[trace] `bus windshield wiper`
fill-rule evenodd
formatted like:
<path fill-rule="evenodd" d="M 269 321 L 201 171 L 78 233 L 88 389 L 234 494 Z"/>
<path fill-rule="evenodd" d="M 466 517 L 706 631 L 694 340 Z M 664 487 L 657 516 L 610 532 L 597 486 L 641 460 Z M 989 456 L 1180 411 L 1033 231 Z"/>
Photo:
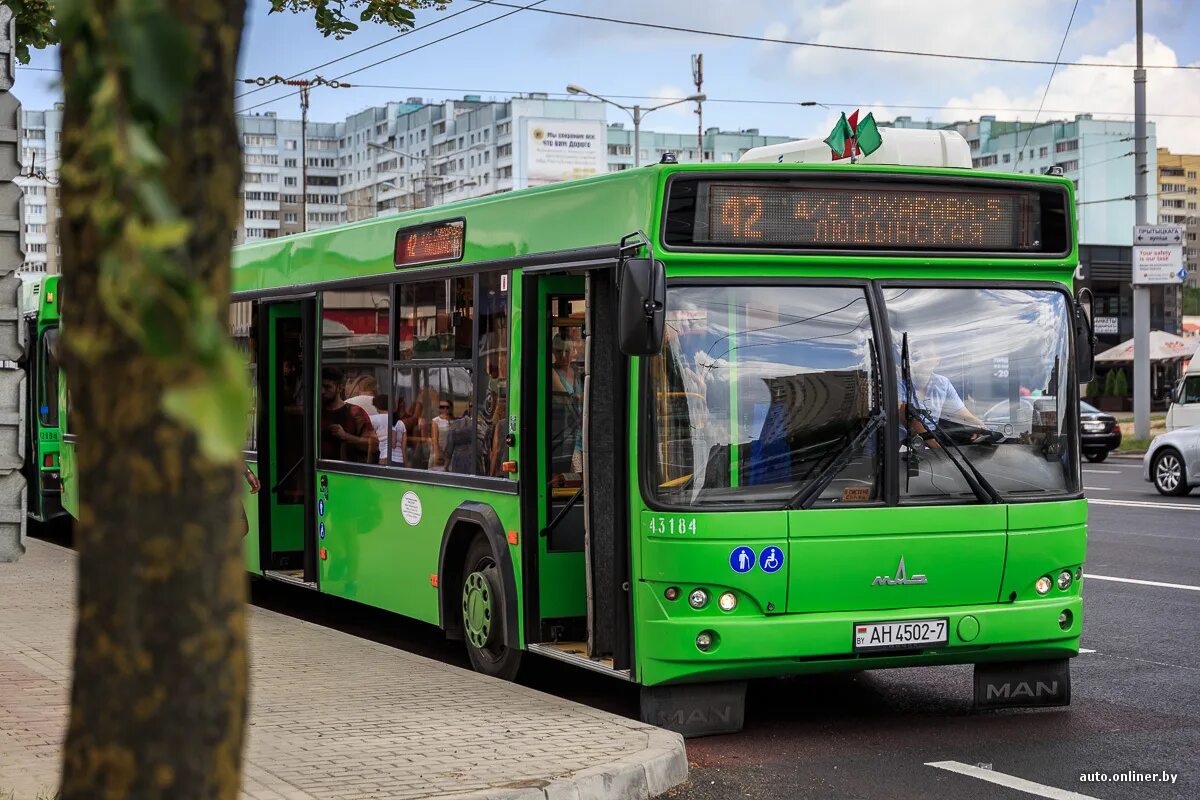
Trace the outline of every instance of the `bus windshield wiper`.
<path fill-rule="evenodd" d="M 852 430 L 846 433 L 837 443 L 830 458 L 814 479 L 803 486 L 785 503 L 784 509 L 807 509 L 818 499 L 823 491 L 842 470 L 857 451 L 861 449 L 887 418 L 882 408 L 876 407 L 857 431 Z"/>
<path fill-rule="evenodd" d="M 946 456 L 960 472 L 980 502 L 1003 503 L 1003 499 L 996 490 L 962 451 L 952 438 L 939 428 L 927 410 L 915 402 L 915 391 L 912 381 L 907 330 L 902 337 L 902 379 L 905 385 L 906 435 L 911 436 L 911 423 L 913 419 L 919 420 L 928 432 L 946 451 Z M 910 442 L 909 447 L 910 460 L 914 454 Z M 958 458 L 948 451 L 952 449 Z"/>
<path fill-rule="evenodd" d="M 841 437 L 833 448 L 830 458 L 811 482 L 805 484 L 793 494 L 785 505 L 785 509 L 808 508 L 816 501 L 827 486 L 841 471 L 853 456 L 885 421 L 886 416 L 879 401 L 882 384 L 874 341 L 871 340 L 869 353 L 871 368 L 871 380 L 874 385 L 874 402 L 871 412 L 860 429 L 849 431 Z"/>

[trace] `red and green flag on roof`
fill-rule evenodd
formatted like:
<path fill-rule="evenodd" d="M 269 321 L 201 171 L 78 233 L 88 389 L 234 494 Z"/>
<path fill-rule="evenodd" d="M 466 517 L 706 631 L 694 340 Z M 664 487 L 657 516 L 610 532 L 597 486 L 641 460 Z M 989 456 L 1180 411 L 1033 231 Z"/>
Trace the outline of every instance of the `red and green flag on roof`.
<path fill-rule="evenodd" d="M 829 135 L 824 141 L 830 147 L 833 160 L 871 154 L 881 146 L 882 138 L 872 112 L 859 122 L 859 111 L 855 110 L 848 118 L 843 112 Z"/>

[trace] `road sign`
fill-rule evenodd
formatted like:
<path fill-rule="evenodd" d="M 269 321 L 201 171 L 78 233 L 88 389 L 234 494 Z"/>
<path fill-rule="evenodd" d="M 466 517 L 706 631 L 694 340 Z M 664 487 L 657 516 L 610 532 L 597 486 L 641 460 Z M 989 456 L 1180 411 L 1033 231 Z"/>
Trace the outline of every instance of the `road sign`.
<path fill-rule="evenodd" d="M 1134 225 L 1133 245 L 1182 245 L 1183 239 L 1183 227 L 1178 225 Z"/>
<path fill-rule="evenodd" d="M 756 555 L 753 549 L 747 546 L 739 546 L 732 551 L 730 555 L 729 562 L 732 569 L 738 573 L 745 573 L 754 568 L 756 561 Z"/>
<path fill-rule="evenodd" d="M 1137 285 L 1176 284 L 1182 281 L 1180 273 L 1184 273 L 1182 249 L 1182 245 L 1133 245 L 1132 282 Z"/>

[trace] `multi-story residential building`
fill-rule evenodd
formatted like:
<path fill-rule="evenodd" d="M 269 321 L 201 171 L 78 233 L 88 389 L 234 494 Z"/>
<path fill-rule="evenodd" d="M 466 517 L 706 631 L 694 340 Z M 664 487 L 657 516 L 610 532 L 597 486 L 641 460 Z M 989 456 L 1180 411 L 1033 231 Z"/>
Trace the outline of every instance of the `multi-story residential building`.
<path fill-rule="evenodd" d="M 1055 166 L 1075 183 L 1080 246 L 1081 278 L 1076 284 L 1093 289 L 1100 347 L 1114 345 L 1133 337 L 1132 300 L 1132 233 L 1135 220 L 1134 127 L 1132 121 L 1096 119 L 1090 114 L 1078 114 L 1074 119 L 1037 123 L 1001 121 L 990 115 L 976 120 L 946 123 L 917 121 L 901 116 L 889 125 L 897 127 L 958 130 L 970 144 L 973 167 L 992 171 L 1040 174 Z M 1151 328 L 1179 334 L 1182 321 L 1182 296 L 1177 287 L 1151 287 Z M 1148 223 L 1155 223 L 1161 210 L 1152 178 L 1156 174 L 1157 154 L 1154 122 L 1147 123 Z"/>
<path fill-rule="evenodd" d="M 1168 148 L 1157 148 L 1157 199 L 1159 222 L 1177 224 L 1184 227 L 1183 257 L 1188 276 L 1185 283 L 1191 287 L 1200 287 L 1200 243 L 1197 238 L 1200 233 L 1200 212 L 1198 208 L 1200 188 L 1200 155 L 1190 154 L 1172 154 Z"/>
<path fill-rule="evenodd" d="M 271 114 L 239 116 L 238 123 L 243 155 L 243 183 L 241 194 L 243 220 L 234 237 L 235 243 L 273 238 L 281 235 L 340 223 L 346 221 L 346 211 L 340 194 L 338 160 L 339 125 L 333 123 L 308 122 L 306 136 L 302 137 L 301 121 L 281 119 Z"/>
<path fill-rule="evenodd" d="M 58 223 L 61 215 L 58 198 L 59 147 L 61 142 L 62 107 L 60 103 L 52 109 L 44 111 L 23 111 L 21 137 L 21 175 L 15 179 L 24 191 L 24 240 L 25 260 L 21 269 L 27 271 L 60 272 L 61 250 L 57 234 Z"/>

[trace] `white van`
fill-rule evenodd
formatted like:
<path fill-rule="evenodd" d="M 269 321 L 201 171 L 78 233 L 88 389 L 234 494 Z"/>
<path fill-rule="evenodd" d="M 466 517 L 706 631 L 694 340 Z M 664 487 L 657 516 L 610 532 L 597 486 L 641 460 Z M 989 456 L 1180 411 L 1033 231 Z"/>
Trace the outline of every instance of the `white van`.
<path fill-rule="evenodd" d="M 1200 426 L 1200 346 L 1190 362 L 1187 372 L 1174 389 L 1166 418 L 1166 430 L 1171 431 L 1182 428 Z"/>

